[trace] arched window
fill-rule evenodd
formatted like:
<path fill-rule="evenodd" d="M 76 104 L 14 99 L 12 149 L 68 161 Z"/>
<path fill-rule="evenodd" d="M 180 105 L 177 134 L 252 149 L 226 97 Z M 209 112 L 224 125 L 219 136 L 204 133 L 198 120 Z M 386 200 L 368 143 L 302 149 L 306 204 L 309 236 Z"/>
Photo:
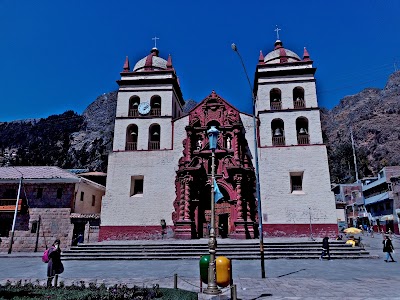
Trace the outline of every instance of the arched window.
<path fill-rule="evenodd" d="M 294 109 L 298 109 L 305 108 L 304 91 L 305 90 L 301 87 L 295 87 L 293 90 L 293 101 Z"/>
<path fill-rule="evenodd" d="M 273 110 L 278 110 L 282 109 L 281 102 L 281 90 L 277 88 L 274 88 L 270 90 L 270 109 Z"/>
<path fill-rule="evenodd" d="M 151 150 L 156 150 L 160 149 L 160 135 L 161 133 L 159 124 L 151 124 L 149 128 L 149 144 L 148 149 Z"/>
<path fill-rule="evenodd" d="M 271 121 L 272 139 L 272 145 L 275 146 L 284 146 L 285 144 L 285 137 L 284 124 L 283 120 L 279 119 L 275 119 Z"/>
<path fill-rule="evenodd" d="M 137 150 L 138 133 L 138 129 L 137 125 L 133 124 L 132 124 L 127 127 L 126 136 L 126 146 L 125 150 L 130 151 Z"/>
<path fill-rule="evenodd" d="M 308 119 L 304 117 L 300 117 L 296 119 L 296 124 L 297 140 L 299 145 L 305 145 L 311 143 L 309 142 L 308 123 Z"/>
<path fill-rule="evenodd" d="M 132 96 L 129 100 L 129 109 L 128 116 L 133 117 L 135 117 L 139 115 L 138 111 L 138 107 L 140 103 L 140 98 L 137 96 Z"/>
<path fill-rule="evenodd" d="M 157 95 L 153 95 L 155 96 L 152 96 L 150 102 L 151 108 L 150 115 L 153 116 L 160 116 L 161 114 L 161 97 Z"/>

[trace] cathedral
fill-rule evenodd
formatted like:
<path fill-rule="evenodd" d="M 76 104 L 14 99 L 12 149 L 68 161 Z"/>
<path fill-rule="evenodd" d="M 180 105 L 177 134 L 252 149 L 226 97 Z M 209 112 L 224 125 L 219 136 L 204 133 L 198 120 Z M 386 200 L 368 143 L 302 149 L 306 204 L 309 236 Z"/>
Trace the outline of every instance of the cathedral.
<path fill-rule="evenodd" d="M 113 144 L 113 150 L 109 157 L 106 191 L 102 204 L 99 240 L 157 239 L 162 237 L 161 223 L 165 223 L 169 234 L 178 239 L 195 239 L 207 236 L 211 215 L 211 182 L 212 166 L 207 131 L 213 125 L 219 130 L 214 168 L 216 182 L 223 197 L 215 206 L 215 227 L 220 229 L 218 234 L 239 239 L 250 239 L 259 237 L 259 220 L 262 220 L 262 235 L 267 236 L 332 236 L 337 234 L 338 230 L 334 197 L 331 191 L 326 147 L 322 138 L 321 124 L 316 92 L 315 69 L 306 48 L 302 58 L 291 50 L 284 48 L 281 41 L 277 40 L 268 55 L 260 54 L 254 78 L 255 110 L 257 121 L 256 136 L 254 136 L 253 116 L 239 111 L 214 90 L 186 114 L 182 109 L 185 103 L 171 56 L 166 59 L 159 56 L 159 50 L 154 48 L 131 68 L 127 57 L 122 70 L 119 85 Z M 254 151 L 257 146 L 261 199 L 257 199 Z M 257 215 L 262 211 L 262 218 Z"/>

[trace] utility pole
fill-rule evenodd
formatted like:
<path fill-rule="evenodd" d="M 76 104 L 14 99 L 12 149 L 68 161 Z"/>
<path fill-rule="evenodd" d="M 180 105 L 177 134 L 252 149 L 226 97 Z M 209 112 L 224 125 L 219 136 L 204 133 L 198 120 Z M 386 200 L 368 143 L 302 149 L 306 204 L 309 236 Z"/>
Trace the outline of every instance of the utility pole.
<path fill-rule="evenodd" d="M 351 125 L 350 127 L 351 140 L 353 155 L 354 164 L 355 172 L 355 176 L 357 184 L 359 182 L 358 171 L 356 155 L 354 141 L 352 127 Z"/>

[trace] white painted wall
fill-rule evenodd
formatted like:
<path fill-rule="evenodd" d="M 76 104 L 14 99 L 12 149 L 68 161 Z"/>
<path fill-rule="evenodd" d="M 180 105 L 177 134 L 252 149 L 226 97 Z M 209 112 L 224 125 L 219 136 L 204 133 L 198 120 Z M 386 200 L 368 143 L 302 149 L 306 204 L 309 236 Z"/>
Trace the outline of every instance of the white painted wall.
<path fill-rule="evenodd" d="M 173 225 L 172 218 L 172 213 L 174 210 L 173 203 L 175 199 L 175 177 L 179 159 L 182 155 L 183 147 L 182 142 L 186 137 L 185 127 L 188 123 L 188 117 L 184 117 L 174 122 L 175 133 L 173 137 L 174 143 L 173 150 L 139 151 L 114 152 L 109 156 L 109 160 L 107 182 L 107 191 L 102 203 L 102 226 L 110 226 L 159 225 L 160 219 L 165 219 L 168 225 Z M 138 195 L 130 196 L 131 176 L 144 175 L 143 195 Z"/>
<path fill-rule="evenodd" d="M 300 224 L 309 223 L 310 206 L 313 220 L 313 223 L 336 223 L 336 213 L 334 196 L 330 189 L 330 182 L 326 146 L 315 146 L 275 147 L 260 149 L 259 153 L 260 179 L 262 206 L 264 222 L 268 224 Z M 303 191 L 292 193 L 291 189 L 290 172 L 303 172 Z"/>
<path fill-rule="evenodd" d="M 80 177 L 80 182 L 76 184 L 76 195 L 75 199 L 74 212 L 77 213 L 85 214 L 100 213 L 101 209 L 101 204 L 102 198 L 105 193 L 105 187 L 101 185 L 84 178 Z M 96 205 L 92 206 L 92 198 L 93 194 L 95 197 L 95 204 Z M 81 192 L 84 192 L 84 196 L 83 201 L 81 199 Z"/>

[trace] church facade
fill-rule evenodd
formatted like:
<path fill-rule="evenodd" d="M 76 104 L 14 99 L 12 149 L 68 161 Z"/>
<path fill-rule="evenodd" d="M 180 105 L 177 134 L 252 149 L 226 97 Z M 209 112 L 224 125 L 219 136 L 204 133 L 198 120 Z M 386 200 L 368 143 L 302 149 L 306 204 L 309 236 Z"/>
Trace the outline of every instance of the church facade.
<path fill-rule="evenodd" d="M 315 71 L 306 48 L 302 59 L 295 53 L 283 47 L 282 42 L 277 40 L 272 51 L 265 56 L 261 52 L 255 74 L 254 91 L 256 97 L 257 137 L 253 133 L 253 117 L 239 111 L 214 91 L 187 114 L 183 112 L 184 101 L 177 76 L 170 55 L 167 60 L 160 57 L 158 49 L 154 48 L 131 69 L 126 58 L 119 85 L 113 146 L 109 159 L 106 193 L 102 202 L 101 222 L 99 240 L 151 239 L 161 237 L 161 220 L 165 220 L 169 233 L 179 239 L 193 239 L 207 236 L 211 213 L 211 153 L 208 142 L 207 130 L 214 125 L 220 131 L 214 166 L 216 183 L 224 197 L 216 205 L 215 228 L 224 228 L 224 233 L 233 238 L 258 238 L 258 200 L 261 204 L 263 234 L 267 236 L 332 236 L 338 234 L 334 196 L 331 191 L 326 147 L 323 142 L 314 75 Z M 257 199 L 255 191 L 254 142 L 257 139 L 261 199 Z"/>

